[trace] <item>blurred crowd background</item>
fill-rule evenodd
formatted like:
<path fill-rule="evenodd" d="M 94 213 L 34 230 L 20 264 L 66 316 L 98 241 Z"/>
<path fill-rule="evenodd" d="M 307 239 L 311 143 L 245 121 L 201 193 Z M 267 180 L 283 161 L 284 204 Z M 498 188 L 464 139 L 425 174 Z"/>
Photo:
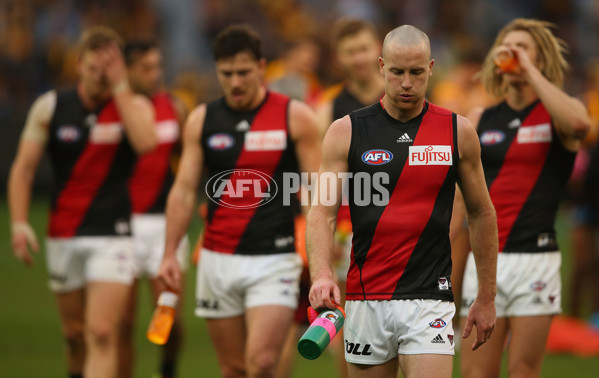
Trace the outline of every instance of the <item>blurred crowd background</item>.
<path fill-rule="evenodd" d="M 269 81 L 276 81 L 291 73 L 302 79 L 281 81 L 281 89 L 312 103 L 340 78 L 330 47 L 330 29 L 335 20 L 343 16 L 358 17 L 372 22 L 382 36 L 395 26 L 410 23 L 429 33 L 436 65 L 429 97 L 461 113 L 466 111 L 484 95 L 471 79 L 500 28 L 515 17 L 537 18 L 553 22 L 558 26 L 556 33 L 570 45 L 569 61 L 573 68 L 566 83 L 568 93 L 581 96 L 590 90 L 596 91 L 599 53 L 599 2 L 592 0 L 403 0 L 55 0 L 1 0 L 0 5 L 0 144 L 0 182 L 4 188 L 8 170 L 27 109 L 36 96 L 51 88 L 69 87 L 76 82 L 76 42 L 82 30 L 90 25 L 105 24 L 117 30 L 124 38 L 157 38 L 165 56 L 165 85 L 184 99 L 189 106 L 217 98 L 220 94 L 214 73 L 210 47 L 213 37 L 223 28 L 231 23 L 242 22 L 251 24 L 262 35 L 264 53 L 269 62 L 267 77 Z M 47 180 L 37 181 L 37 187 L 44 186 Z"/>

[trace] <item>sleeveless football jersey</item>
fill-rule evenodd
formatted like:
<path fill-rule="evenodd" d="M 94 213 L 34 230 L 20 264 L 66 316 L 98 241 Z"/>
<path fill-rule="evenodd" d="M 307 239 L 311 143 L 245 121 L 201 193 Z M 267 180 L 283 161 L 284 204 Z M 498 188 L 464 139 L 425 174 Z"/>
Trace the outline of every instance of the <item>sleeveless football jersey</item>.
<path fill-rule="evenodd" d="M 354 234 L 352 242 L 352 257 L 347 279 L 347 300 L 434 299 L 453 301 L 450 281 L 451 269 L 451 249 L 448 235 L 454 197 L 457 167 L 459 156 L 457 145 L 457 116 L 450 111 L 426 102 L 420 115 L 404 123 L 393 118 L 378 103 L 350 114 L 352 131 L 348 160 L 349 172 L 354 175 L 349 184 L 349 202 Z M 388 203 L 382 205 L 364 200 L 366 196 L 358 191 L 365 186 L 370 187 L 372 195 L 386 191 L 389 195 Z"/>
<path fill-rule="evenodd" d="M 138 157 L 129 185 L 133 213 L 141 214 L 146 213 L 164 213 L 168 194 L 174 180 L 174 176 L 171 166 L 174 150 L 180 138 L 180 127 L 175 110 L 167 93 L 159 93 L 151 98 L 155 110 L 156 126 L 158 145 L 154 150 Z"/>
<path fill-rule="evenodd" d="M 280 94 L 268 91 L 263 102 L 257 109 L 247 112 L 238 112 L 231 109 L 222 98 L 208 105 L 201 140 L 209 179 L 206 188 L 209 199 L 207 219 L 205 229 L 204 247 L 209 250 L 231 254 L 270 254 L 295 252 L 294 241 L 294 213 L 292 207 L 284 203 L 283 188 L 283 172 L 299 172 L 294 146 L 289 134 L 288 119 L 289 98 Z M 292 200 L 298 201 L 293 195 Z"/>
<path fill-rule="evenodd" d="M 111 100 L 94 111 L 87 110 L 83 105 L 76 90 L 58 92 L 56 107 L 50 123 L 48 149 L 54 177 L 53 184 L 48 236 L 56 237 L 130 235 L 129 224 L 130 204 L 127 186 L 127 180 L 133 167 L 135 155 L 126 139 L 124 130 L 115 103 Z"/>
<path fill-rule="evenodd" d="M 558 250 L 555 234 L 554 223 L 559 200 L 572 171 L 576 153 L 566 150 L 559 139 L 550 116 L 541 102 L 537 101 L 519 112 L 513 110 L 504 102 L 485 110 L 479 122 L 478 130 L 481 146 L 481 158 L 490 195 L 496 210 L 497 217 L 500 252 L 542 252 Z"/>

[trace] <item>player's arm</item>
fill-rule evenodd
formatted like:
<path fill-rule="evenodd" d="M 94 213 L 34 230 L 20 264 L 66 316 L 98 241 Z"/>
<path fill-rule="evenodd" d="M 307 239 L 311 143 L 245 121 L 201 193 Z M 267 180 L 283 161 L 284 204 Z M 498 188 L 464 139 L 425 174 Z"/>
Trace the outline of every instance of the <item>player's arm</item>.
<path fill-rule="evenodd" d="M 322 160 L 319 171 L 319 193 L 319 197 L 327 198 L 328 187 L 324 184 L 337 184 L 335 200 L 333 204 L 325 204 L 317 198 L 313 203 L 307 218 L 307 225 L 306 230 L 309 267 L 312 284 L 309 295 L 310 303 L 315 309 L 324 307 L 333 308 L 340 303 L 340 291 L 335 281 L 332 266 L 336 218 L 342 196 L 342 184 L 339 173 L 345 173 L 348 169 L 347 161 L 351 137 L 351 123 L 349 115 L 336 121 L 331 125 L 324 138 L 322 152 Z M 339 179 L 331 181 L 324 180 L 324 176 L 332 174 Z"/>
<path fill-rule="evenodd" d="M 200 141 L 206 110 L 206 105 L 200 105 L 190 115 L 184 127 L 183 134 L 183 150 L 175 181 L 169 193 L 166 208 L 166 240 L 164 257 L 157 276 L 170 288 L 177 291 L 181 290 L 181 271 L 175 255 L 180 241 L 186 232 L 192 217 L 197 198 L 196 192 L 201 175 L 201 168 L 203 164 L 203 153 Z"/>
<path fill-rule="evenodd" d="M 56 101 L 56 92 L 52 91 L 39 97 L 32 106 L 28 114 L 25 126 L 22 133 L 15 159 L 11 167 L 8 183 L 8 201 L 11 223 L 12 245 L 14 256 L 28 265 L 33 265 L 33 260 L 28 248 L 39 251 L 39 246 L 35 234 L 28 221 L 28 216 L 31 197 L 31 190 L 36 170 L 44 151 L 48 138 L 50 121 L 54 112 Z"/>
<path fill-rule="evenodd" d="M 325 101 L 318 105 L 316 109 L 316 113 L 318 120 L 318 124 L 321 136 L 323 137 L 326 133 L 329 126 L 333 121 L 333 103 L 330 101 Z"/>
<path fill-rule="evenodd" d="M 151 103 L 145 96 L 134 94 L 129 85 L 127 75 L 126 68 L 123 57 L 116 44 L 113 44 L 103 50 L 101 57 L 106 60 L 105 73 L 112 88 L 113 97 L 123 123 L 126 135 L 133 148 L 139 155 L 150 151 L 157 147 L 158 141 L 155 126 L 155 114 L 154 109 Z"/>
<path fill-rule="evenodd" d="M 314 173 L 318 172 L 321 156 L 321 138 L 319 132 L 318 125 L 315 113 L 304 103 L 292 99 L 290 106 L 290 123 L 289 125 L 291 137 L 294 143 L 296 156 L 298 160 L 300 171 L 308 173 L 309 178 L 313 172 Z"/>
<path fill-rule="evenodd" d="M 587 110 L 581 101 L 569 95 L 548 80 L 529 59 L 528 54 L 522 49 L 516 46 L 515 50 L 518 56 L 519 63 L 523 76 L 533 88 L 537 94 L 554 121 L 558 133 L 565 147 L 571 150 L 577 150 L 581 141 L 586 135 L 590 129 L 591 123 Z"/>
<path fill-rule="evenodd" d="M 460 156 L 458 168 L 458 181 L 464 201 L 470 233 L 470 239 L 476 265 L 479 287 L 477 296 L 470 309 L 463 337 L 468 337 L 474 324 L 477 329 L 477 337 L 472 350 L 476 349 L 490 338 L 496 320 L 495 313 L 496 278 L 498 245 L 498 240 L 496 216 L 486 185 L 480 155 L 480 147 L 476 131 L 466 118 L 458 116 L 458 145 Z"/>

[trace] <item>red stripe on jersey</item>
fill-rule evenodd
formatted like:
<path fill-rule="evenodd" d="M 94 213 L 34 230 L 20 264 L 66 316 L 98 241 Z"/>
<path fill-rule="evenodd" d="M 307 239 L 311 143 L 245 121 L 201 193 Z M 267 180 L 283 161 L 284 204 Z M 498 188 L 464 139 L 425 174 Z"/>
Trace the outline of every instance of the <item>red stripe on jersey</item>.
<path fill-rule="evenodd" d="M 155 110 L 156 124 L 156 129 L 158 137 L 158 145 L 156 149 L 139 157 L 137 161 L 131 177 L 129 181 L 129 188 L 133 213 L 145 213 L 153 207 L 164 186 L 167 175 L 170 168 L 170 160 L 173 149 L 180 137 L 180 127 L 173 107 L 170 99 L 166 93 L 159 93 L 152 98 L 153 105 Z"/>
<path fill-rule="evenodd" d="M 111 101 L 103 108 L 90 132 L 86 146 L 73 167 L 69 178 L 55 202 L 55 206 L 50 213 L 48 232 L 49 237 L 74 237 L 98 191 L 103 184 L 110 171 L 113 161 L 124 135 L 115 103 Z"/>
<path fill-rule="evenodd" d="M 449 165 L 409 165 L 409 156 L 386 207 L 378 222 L 365 262 L 361 270 L 355 269 L 349 271 L 354 277 L 348 276 L 348 282 L 363 283 L 365 298 L 357 295 L 350 299 L 387 300 L 391 298 L 419 239 L 431 216 L 439 191 L 443 185 L 450 167 Z M 449 145 L 453 155 L 453 132 L 452 113 L 429 103 L 429 108 L 422 121 L 412 146 Z M 348 287 L 347 292 L 360 292 L 363 290 Z"/>
<path fill-rule="evenodd" d="M 542 142 L 519 143 L 516 135 L 506 154 L 503 164 L 491 186 L 489 192 L 497 213 L 499 244 L 499 252 L 503 251 L 514 224 L 522 208 L 534 187 L 545 163 L 550 146 L 550 140 Z M 551 125 L 551 117 L 540 101 L 520 126 L 519 133 L 527 128 L 545 124 Z"/>
<path fill-rule="evenodd" d="M 255 213 L 256 208 L 239 208 L 256 202 L 256 199 L 243 192 L 243 196 L 239 198 L 232 198 L 227 194 L 222 194 L 221 201 L 234 202 L 237 208 L 232 208 L 220 205 L 215 211 L 206 229 L 204 245 L 208 250 L 231 254 L 235 253 L 247 226 Z M 283 130 L 287 138 L 287 105 L 289 101 L 288 97 L 268 91 L 268 98 L 257 113 L 248 132 L 260 132 L 278 130 Z M 272 177 L 280 161 L 284 150 L 246 150 L 247 144 L 245 144 L 236 163 L 235 169 L 248 169 L 255 170 Z M 229 179 L 233 188 L 237 188 L 237 181 L 245 176 L 230 175 Z M 267 192 L 267 181 L 260 180 L 261 189 L 263 193 Z"/>

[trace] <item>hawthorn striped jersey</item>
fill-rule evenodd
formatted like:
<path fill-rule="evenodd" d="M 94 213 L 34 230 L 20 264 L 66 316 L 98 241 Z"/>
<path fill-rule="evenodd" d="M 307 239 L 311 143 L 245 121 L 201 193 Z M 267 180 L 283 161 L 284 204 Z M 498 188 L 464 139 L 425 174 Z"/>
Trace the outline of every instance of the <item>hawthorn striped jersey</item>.
<path fill-rule="evenodd" d="M 133 213 L 141 214 L 148 213 L 164 213 L 166 205 L 166 199 L 169 191 L 174 181 L 174 175 L 171 167 L 174 151 L 180 139 L 180 127 L 172 101 L 167 93 L 161 92 L 151 98 L 155 110 L 156 128 L 158 140 L 158 146 L 152 151 L 138 157 L 129 184 Z"/>
<path fill-rule="evenodd" d="M 348 167 L 354 178 L 349 182 L 349 204 L 354 234 L 352 242 L 352 257 L 347 279 L 347 300 L 430 299 L 453 301 L 450 281 L 451 269 L 451 253 L 448 233 L 454 199 L 456 172 L 459 156 L 457 145 L 457 116 L 448 110 L 426 102 L 420 115 L 405 123 L 396 120 L 387 113 L 380 102 L 350 114 L 352 135 L 348 158 Z M 375 183 L 377 177 L 387 177 L 377 184 L 390 194 L 387 204 L 364 203 L 364 193 L 357 192 L 368 185 L 373 193 L 377 191 Z M 357 174 L 362 176 L 361 182 L 357 182 Z"/>
<path fill-rule="evenodd" d="M 479 122 L 478 131 L 481 147 L 481 158 L 491 199 L 496 209 L 500 252 L 542 252 L 558 250 L 555 234 L 554 223 L 559 200 L 572 171 L 576 153 L 566 150 L 560 141 L 550 116 L 541 102 L 537 101 L 520 111 L 514 111 L 504 102 L 485 110 Z"/>
<path fill-rule="evenodd" d="M 82 103 L 76 89 L 58 93 L 55 110 L 50 122 L 48 148 L 54 178 L 53 182 L 48 236 L 59 238 L 82 236 L 130 235 L 129 225 L 130 203 L 127 187 L 127 180 L 134 165 L 135 155 L 127 141 L 116 105 L 112 99 L 95 110 L 87 110 Z"/>
<path fill-rule="evenodd" d="M 268 90 L 265 98 L 258 108 L 248 112 L 238 112 L 230 108 L 223 97 L 208 105 L 201 140 L 205 163 L 209 178 L 206 188 L 209 200 L 204 243 L 205 248 L 212 251 L 231 254 L 267 254 L 295 252 L 294 217 L 293 207 L 284 205 L 283 189 L 283 172 L 299 172 L 294 146 L 289 134 L 289 97 Z"/>

